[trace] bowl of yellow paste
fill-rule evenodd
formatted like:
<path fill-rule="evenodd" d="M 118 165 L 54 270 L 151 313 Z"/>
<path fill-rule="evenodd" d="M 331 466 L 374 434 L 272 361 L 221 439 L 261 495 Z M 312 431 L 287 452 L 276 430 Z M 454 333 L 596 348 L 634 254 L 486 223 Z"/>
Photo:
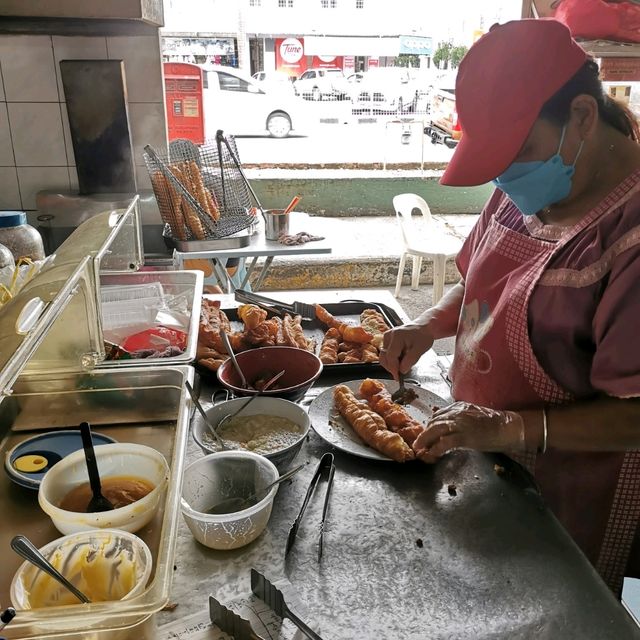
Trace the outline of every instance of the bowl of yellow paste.
<path fill-rule="evenodd" d="M 126 600 L 142 594 L 150 577 L 153 562 L 150 550 L 142 540 L 133 534 L 119 530 L 101 529 L 72 534 L 57 539 L 39 549 L 43 556 L 92 602 L 100 602 Z M 50 576 L 28 562 L 24 562 L 14 576 L 10 589 L 10 598 L 13 606 L 20 611 L 68 605 L 81 604 L 75 596 Z"/>

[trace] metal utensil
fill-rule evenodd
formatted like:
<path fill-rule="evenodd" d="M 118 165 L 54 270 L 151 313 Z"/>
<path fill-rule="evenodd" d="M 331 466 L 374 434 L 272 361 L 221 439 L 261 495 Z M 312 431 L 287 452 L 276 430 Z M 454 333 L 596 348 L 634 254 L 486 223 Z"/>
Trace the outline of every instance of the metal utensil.
<path fill-rule="evenodd" d="M 56 580 L 66 588 L 83 603 L 90 603 L 89 598 L 79 590 L 68 580 L 53 567 L 48 561 L 32 543 L 29 539 L 22 535 L 17 535 L 12 539 L 10 544 L 12 549 L 19 555 L 32 564 L 49 575 Z"/>
<path fill-rule="evenodd" d="M 220 329 L 220 335 L 222 339 L 223 343 L 228 354 L 231 359 L 235 369 L 239 376 L 241 381 L 242 387 L 246 389 L 250 387 L 239 365 L 234 352 L 232 348 L 228 337 L 226 333 L 223 329 Z"/>
<path fill-rule="evenodd" d="M 215 427 L 210 421 L 199 400 L 194 390 L 189 381 L 185 381 L 185 386 L 190 395 L 193 402 L 208 428 L 216 441 L 220 446 L 222 450 L 230 450 L 230 448 L 218 434 Z"/>
<path fill-rule="evenodd" d="M 234 293 L 236 301 L 250 304 L 254 304 L 271 312 L 277 315 L 282 315 L 285 313 L 292 315 L 300 315 L 303 319 L 314 320 L 316 317 L 315 305 L 296 301 L 291 304 L 285 303 L 260 295 L 240 289 L 237 289 Z"/>
<path fill-rule="evenodd" d="M 264 575 L 252 568 L 251 571 L 251 591 L 268 605 L 276 614 L 282 618 L 289 618 L 305 635 L 313 640 L 322 640 L 321 636 L 312 629 L 293 612 L 287 605 L 282 592 L 269 581 Z"/>
<path fill-rule="evenodd" d="M 391 396 L 391 400 L 396 403 L 402 405 L 407 405 L 414 401 L 417 397 L 417 395 L 413 389 L 407 388 L 405 387 L 406 378 L 405 374 L 399 372 L 399 388 Z"/>
<path fill-rule="evenodd" d="M 257 392 L 248 399 L 238 410 L 231 414 L 227 414 L 220 419 L 216 428 L 219 430 L 224 423 L 237 415 L 247 407 L 255 398 L 260 397 L 263 393 L 269 389 L 285 374 L 286 370 L 282 370 L 277 374 L 267 381 L 261 390 Z"/>
<path fill-rule="evenodd" d="M 318 562 L 321 559 L 323 542 L 324 526 L 328 509 L 329 499 L 334 477 L 335 469 L 334 457 L 332 453 L 325 453 L 318 464 L 308 488 L 299 513 L 292 525 L 289 532 L 285 550 L 285 556 L 289 553 L 295 542 L 299 527 L 309 502 L 320 478 L 326 473 L 327 477 L 327 486 L 325 495 L 320 529 L 318 555 Z"/>
<path fill-rule="evenodd" d="M 251 502 L 259 495 L 265 495 L 275 486 L 290 478 L 303 468 L 306 465 L 302 464 L 285 473 L 276 480 L 260 490 L 254 492 L 245 498 L 237 497 L 231 497 L 217 503 L 206 511 L 210 514 L 224 514 L 237 512 L 249 507 Z"/>
<path fill-rule="evenodd" d="M 232 635 L 235 640 L 265 640 L 262 636 L 258 635 L 253 629 L 249 621 L 222 604 L 216 598 L 209 596 L 209 605 L 210 619 L 219 629 L 228 634 Z"/>
<path fill-rule="evenodd" d="M 100 477 L 96 461 L 92 438 L 90 425 L 86 422 L 81 422 L 80 427 L 81 437 L 85 456 L 92 496 L 86 510 L 87 513 L 94 513 L 107 511 L 115 509 L 113 505 L 102 493 Z"/>

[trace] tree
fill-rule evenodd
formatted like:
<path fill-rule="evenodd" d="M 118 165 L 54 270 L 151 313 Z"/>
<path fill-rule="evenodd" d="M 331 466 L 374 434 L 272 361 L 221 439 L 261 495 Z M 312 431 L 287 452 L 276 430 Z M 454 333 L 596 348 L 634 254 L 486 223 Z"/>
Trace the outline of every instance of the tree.
<path fill-rule="evenodd" d="M 450 52 L 450 63 L 452 68 L 457 68 L 464 57 L 468 51 L 467 47 L 463 45 L 459 45 L 452 48 Z"/>
<path fill-rule="evenodd" d="M 433 63 L 440 69 L 447 69 L 450 60 L 453 47 L 452 42 L 440 42 L 433 57 Z"/>
<path fill-rule="evenodd" d="M 395 58 L 394 62 L 394 66 L 399 67 L 411 67 L 418 68 L 420 65 L 420 60 L 418 55 L 412 54 L 401 54 Z"/>

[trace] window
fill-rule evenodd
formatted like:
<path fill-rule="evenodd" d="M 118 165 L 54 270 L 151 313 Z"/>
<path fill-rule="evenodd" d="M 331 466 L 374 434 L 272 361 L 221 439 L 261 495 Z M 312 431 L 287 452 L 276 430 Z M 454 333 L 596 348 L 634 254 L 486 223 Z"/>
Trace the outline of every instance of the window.
<path fill-rule="evenodd" d="M 218 72 L 218 74 L 220 89 L 224 91 L 247 92 L 249 91 L 249 83 L 238 77 L 222 72 Z"/>
<path fill-rule="evenodd" d="M 364 0 L 356 0 L 355 7 L 356 5 L 356 9 L 364 9 Z"/>
<path fill-rule="evenodd" d="M 252 7 L 261 7 L 261 0 L 249 0 L 249 6 Z"/>
<path fill-rule="evenodd" d="M 278 7 L 281 8 L 293 8 L 294 4 L 294 0 L 278 0 Z"/>
<path fill-rule="evenodd" d="M 337 0 L 321 0 L 321 8 L 326 9 L 330 8 L 335 9 L 337 6 Z"/>

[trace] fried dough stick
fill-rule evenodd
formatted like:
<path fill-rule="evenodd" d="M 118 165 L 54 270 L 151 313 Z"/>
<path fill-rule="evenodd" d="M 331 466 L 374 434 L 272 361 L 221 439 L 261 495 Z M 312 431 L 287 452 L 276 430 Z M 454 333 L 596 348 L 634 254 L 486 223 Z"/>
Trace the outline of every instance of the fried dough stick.
<path fill-rule="evenodd" d="M 398 462 L 404 462 L 415 458 L 414 452 L 399 435 L 388 430 L 382 417 L 370 409 L 365 402 L 358 401 L 349 388 L 344 385 L 338 385 L 334 391 L 334 404 L 340 413 L 349 423 L 360 437 L 370 446 Z"/>
<path fill-rule="evenodd" d="M 363 328 L 373 335 L 372 344 L 379 350 L 382 346 L 384 333 L 390 329 L 380 312 L 374 309 L 365 309 L 360 316 L 360 321 Z"/>
<path fill-rule="evenodd" d="M 351 326 L 338 320 L 323 307 L 319 304 L 315 304 L 316 316 L 319 320 L 328 326 L 337 329 L 345 342 L 351 342 L 361 344 L 366 344 L 372 341 L 373 336 L 361 326 Z"/>
<path fill-rule="evenodd" d="M 230 334 L 231 329 L 229 321 L 225 313 L 220 309 L 218 301 L 211 301 L 207 299 L 203 299 L 202 304 L 198 340 L 201 345 L 212 348 L 220 354 L 226 353 L 220 334 L 221 329 Z"/>
<path fill-rule="evenodd" d="M 247 330 L 252 330 L 267 319 L 268 312 L 267 311 L 252 304 L 244 304 L 239 306 L 238 311 L 238 316 L 243 322 Z"/>
<path fill-rule="evenodd" d="M 329 328 L 325 334 L 321 346 L 319 356 L 323 364 L 334 364 L 338 362 L 338 351 L 340 340 L 340 336 L 339 331 L 335 328 Z"/>
<path fill-rule="evenodd" d="M 391 395 L 382 382 L 368 378 L 362 382 L 359 392 L 367 402 L 368 406 L 383 418 L 389 429 L 400 435 L 407 444 L 411 445 L 415 440 L 424 430 L 425 426 L 410 416 L 406 410 L 401 406 L 392 401 Z"/>

